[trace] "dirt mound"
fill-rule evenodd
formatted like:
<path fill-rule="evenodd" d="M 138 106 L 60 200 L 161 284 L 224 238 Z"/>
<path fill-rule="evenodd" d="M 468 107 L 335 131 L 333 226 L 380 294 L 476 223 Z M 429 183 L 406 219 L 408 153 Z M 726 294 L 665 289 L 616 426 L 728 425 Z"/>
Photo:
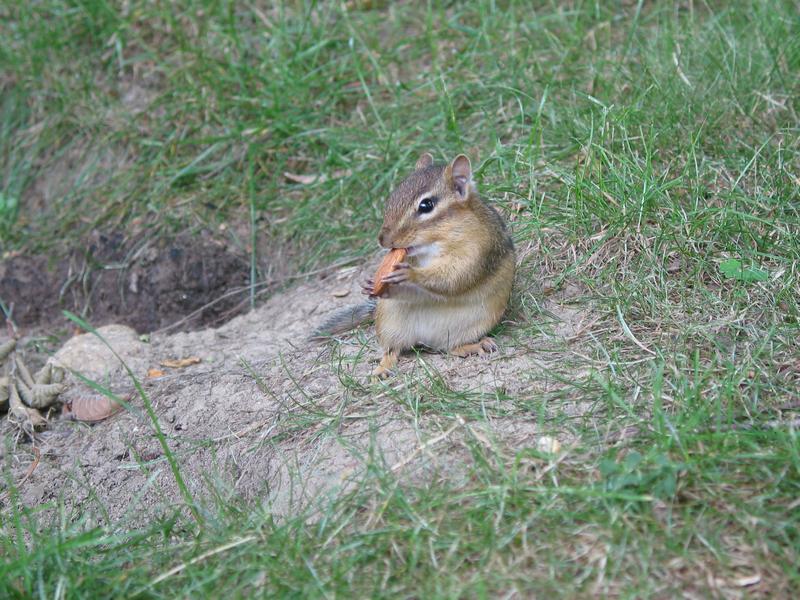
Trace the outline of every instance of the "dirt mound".
<path fill-rule="evenodd" d="M 379 353 L 370 328 L 322 346 L 305 340 L 312 327 L 332 311 L 360 299 L 359 281 L 375 267 L 368 264 L 363 270 L 346 269 L 328 279 L 306 283 L 271 298 L 264 305 L 215 329 L 154 336 L 148 344 L 117 326 L 104 329 L 121 357 L 144 384 L 192 493 L 202 498 L 212 484 L 221 493 L 261 499 L 277 514 L 317 501 L 355 482 L 377 460 L 408 479 L 438 477 L 459 478 L 468 476 L 470 460 L 469 443 L 495 444 L 512 449 L 535 446 L 540 433 L 536 415 L 517 412 L 503 416 L 510 397 L 534 397 L 562 357 L 556 353 L 535 354 L 500 337 L 501 351 L 490 358 L 472 357 L 465 359 L 437 354 L 402 357 L 399 375 L 383 383 L 369 383 L 369 374 Z M 30 506 L 63 496 L 69 505 L 112 518 L 179 500 L 178 490 L 140 399 L 134 395 L 131 409 L 95 426 L 58 421 L 34 440 L 42 459 L 20 490 L 22 502 Z M 119 363 L 91 334 L 73 338 L 55 357 L 73 368 L 92 355 L 91 374 L 125 397 L 134 388 Z M 14 479 L 20 482 L 32 461 L 30 445 L 20 442 L 10 458 Z M 425 403 L 436 397 L 430 389 L 447 389 L 461 403 L 458 412 L 425 409 Z M 160 367 L 163 360 L 190 357 L 200 358 L 199 364 L 179 369 Z M 64 399 L 91 392 L 85 386 L 74 382 Z M 575 313 L 567 311 L 566 334 L 574 333 Z M 496 415 L 488 421 L 461 417 L 469 413 Z M 153 367 L 166 372 L 155 379 L 146 374 Z M 581 410 L 562 402 L 558 411 Z M 560 307 L 553 302 L 550 312 L 557 313 Z"/>
<path fill-rule="evenodd" d="M 183 329 L 218 324 L 244 309 L 250 270 L 248 258 L 230 248 L 228 244 L 206 233 L 196 235 L 182 234 L 170 240 L 162 238 L 156 241 L 147 238 L 129 239 L 120 234 L 103 234 L 95 232 L 83 247 L 70 250 L 64 258 L 54 259 L 40 255 L 11 255 L 0 262 L 0 297 L 12 310 L 12 320 L 23 328 L 47 326 L 62 322 L 61 310 L 65 309 L 84 316 L 94 324 L 119 323 L 129 325 L 140 333 L 149 332 L 174 323 L 232 290 L 241 289 L 241 293 L 227 296 L 184 323 Z"/>

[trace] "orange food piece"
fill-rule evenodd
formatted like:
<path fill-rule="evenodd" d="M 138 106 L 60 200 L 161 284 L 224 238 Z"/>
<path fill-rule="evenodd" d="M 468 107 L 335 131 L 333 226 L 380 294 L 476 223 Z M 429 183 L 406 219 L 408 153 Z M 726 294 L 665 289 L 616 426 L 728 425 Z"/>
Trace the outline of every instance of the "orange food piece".
<path fill-rule="evenodd" d="M 387 253 L 377 271 L 375 275 L 372 293 L 373 297 L 381 294 L 387 285 L 380 282 L 383 278 L 393 272 L 395 266 L 406 258 L 407 254 L 407 249 L 403 248 L 393 248 Z"/>

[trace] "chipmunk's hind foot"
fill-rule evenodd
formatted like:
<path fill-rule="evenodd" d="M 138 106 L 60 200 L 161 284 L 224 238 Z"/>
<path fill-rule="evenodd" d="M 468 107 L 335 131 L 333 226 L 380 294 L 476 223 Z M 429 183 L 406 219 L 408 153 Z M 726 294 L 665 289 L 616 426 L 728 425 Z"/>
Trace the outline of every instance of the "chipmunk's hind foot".
<path fill-rule="evenodd" d="M 397 364 L 399 353 L 396 351 L 386 351 L 382 357 L 379 364 L 372 372 L 372 377 L 375 379 L 385 379 L 392 375 L 393 371 Z"/>
<path fill-rule="evenodd" d="M 490 337 L 485 337 L 478 342 L 470 344 L 465 344 L 457 347 L 450 350 L 449 353 L 460 357 L 466 357 L 470 355 L 486 355 L 498 351 L 499 348 L 496 342 Z"/>

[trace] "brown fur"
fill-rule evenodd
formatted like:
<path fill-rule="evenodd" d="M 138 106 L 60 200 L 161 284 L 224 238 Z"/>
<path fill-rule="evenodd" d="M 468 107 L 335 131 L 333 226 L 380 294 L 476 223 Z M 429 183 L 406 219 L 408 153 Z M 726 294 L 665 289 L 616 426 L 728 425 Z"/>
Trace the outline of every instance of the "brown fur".
<path fill-rule="evenodd" d="M 445 166 L 432 164 L 424 154 L 418 162 L 418 168 L 397 186 L 386 202 L 383 225 L 379 239 L 385 247 L 420 249 L 421 253 L 410 255 L 406 281 L 391 284 L 388 295 L 379 300 L 376 312 L 376 330 L 386 357 L 416 345 L 426 345 L 436 349 L 469 353 L 496 347 L 490 341 L 480 340 L 502 317 L 510 295 L 515 265 L 513 244 L 501 216 L 481 199 L 470 179 L 471 172 L 468 160 L 462 156 Z M 417 210 L 421 198 L 431 196 L 439 199 L 432 212 L 422 215 Z M 391 361 L 387 359 L 375 372 L 383 375 Z"/>

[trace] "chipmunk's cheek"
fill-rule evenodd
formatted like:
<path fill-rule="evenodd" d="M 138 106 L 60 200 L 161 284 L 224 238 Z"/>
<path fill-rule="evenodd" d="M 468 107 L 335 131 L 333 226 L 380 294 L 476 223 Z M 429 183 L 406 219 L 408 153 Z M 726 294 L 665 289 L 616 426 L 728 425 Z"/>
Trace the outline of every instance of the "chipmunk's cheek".
<path fill-rule="evenodd" d="M 418 231 L 418 232 L 398 238 L 394 247 L 405 247 L 413 256 L 413 253 L 427 247 L 436 242 L 437 240 L 428 235 L 426 231 Z"/>
<path fill-rule="evenodd" d="M 408 248 L 408 255 L 415 258 L 417 267 L 424 267 L 439 255 L 440 251 L 440 246 L 436 243 L 426 244 L 416 245 Z"/>

